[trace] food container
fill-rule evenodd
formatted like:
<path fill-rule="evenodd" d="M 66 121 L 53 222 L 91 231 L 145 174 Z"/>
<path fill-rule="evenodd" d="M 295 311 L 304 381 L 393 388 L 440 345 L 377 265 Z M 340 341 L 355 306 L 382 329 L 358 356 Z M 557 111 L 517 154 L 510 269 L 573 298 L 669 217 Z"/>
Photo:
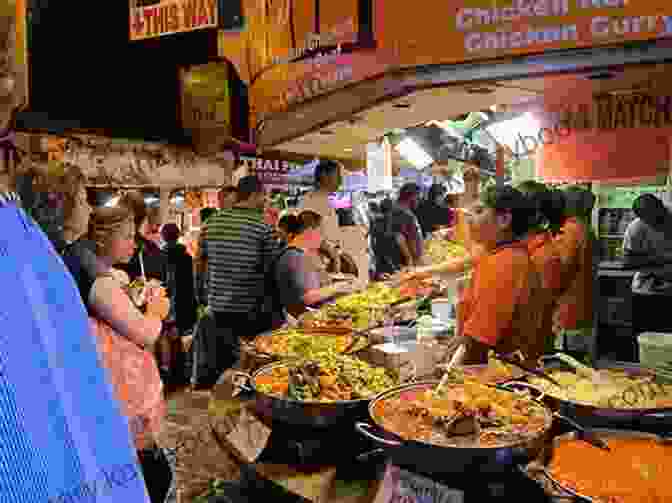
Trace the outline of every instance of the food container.
<path fill-rule="evenodd" d="M 555 449 L 562 441 L 582 439 L 576 431 L 559 436 L 554 437 L 548 448 L 544 450 L 540 457 L 522 468 L 523 473 L 542 486 L 548 495 L 558 500 L 592 502 L 604 501 L 577 492 L 555 479 L 549 467 L 552 461 Z M 650 433 L 620 429 L 593 429 L 592 433 L 604 440 L 613 439 L 632 439 L 651 440 L 663 444 L 669 443 L 669 439 Z M 594 476 L 599 477 L 605 475 L 600 475 L 599 470 L 593 470 Z"/>
<path fill-rule="evenodd" d="M 432 316 L 440 321 L 447 322 L 453 319 L 454 307 L 454 295 L 453 298 L 447 298 L 433 299 L 431 307 Z"/>
<path fill-rule="evenodd" d="M 553 416 L 550 410 L 544 407 L 545 417 L 545 428 L 533 436 L 504 446 L 490 447 L 455 447 L 434 445 L 420 440 L 404 440 L 394 433 L 386 430 L 376 413 L 376 403 L 402 395 L 413 394 L 436 387 L 440 381 L 425 381 L 416 383 L 403 385 L 381 393 L 368 405 L 369 417 L 373 424 L 358 422 L 355 428 L 363 435 L 373 440 L 386 449 L 393 462 L 407 466 L 414 466 L 424 473 L 433 474 L 463 474 L 472 471 L 479 473 L 501 473 L 518 464 L 526 464 L 540 455 L 549 437 Z"/>
<path fill-rule="evenodd" d="M 638 335 L 640 361 L 644 366 L 651 367 L 658 367 L 664 370 L 668 369 L 672 370 L 672 334 L 668 333 L 661 333 L 648 332 Z"/>

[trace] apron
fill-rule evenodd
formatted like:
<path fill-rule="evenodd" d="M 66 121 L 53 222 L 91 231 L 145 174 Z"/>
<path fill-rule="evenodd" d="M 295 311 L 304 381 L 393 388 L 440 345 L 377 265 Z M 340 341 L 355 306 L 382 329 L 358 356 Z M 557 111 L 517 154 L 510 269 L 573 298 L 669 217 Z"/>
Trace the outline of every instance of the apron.
<path fill-rule="evenodd" d="M 531 284 L 531 291 L 528 299 L 523 299 L 515 307 L 510 332 L 504 337 L 500 338 L 493 349 L 501 353 L 512 353 L 519 349 L 525 356 L 528 361 L 536 363 L 536 359 L 544 353 L 545 339 L 539 335 L 543 322 L 543 310 L 537 307 L 541 307 L 541 300 L 539 296 L 541 292 L 541 279 L 533 264 L 526 246 L 520 246 L 525 250 L 527 258 L 527 271 Z M 477 261 L 467 285 L 458 288 L 458 301 L 457 312 L 459 332 L 461 336 L 465 323 L 473 313 L 475 305 L 478 300 L 475 296 L 474 283 L 479 272 L 479 265 Z M 497 248 L 489 253 L 496 253 L 498 249 L 515 244 L 517 240 L 498 243 Z M 539 302 L 539 306 L 530 304 L 526 301 L 534 301 Z"/>

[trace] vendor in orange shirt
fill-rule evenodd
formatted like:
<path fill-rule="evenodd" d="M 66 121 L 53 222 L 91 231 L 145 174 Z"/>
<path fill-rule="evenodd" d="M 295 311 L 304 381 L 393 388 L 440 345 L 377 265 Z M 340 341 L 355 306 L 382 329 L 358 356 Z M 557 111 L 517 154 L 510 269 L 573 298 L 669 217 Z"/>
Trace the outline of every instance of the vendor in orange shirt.
<path fill-rule="evenodd" d="M 559 234 L 564 216 L 564 198 L 561 192 L 549 190 L 544 184 L 531 180 L 522 183 L 517 187 L 528 199 L 535 212 L 529 233 L 525 240 L 532 261 L 540 276 L 543 288 L 541 293 L 544 297 L 545 305 L 543 312 L 543 322 L 540 335 L 546 342 L 545 348 L 547 352 L 552 352 L 554 340 L 553 331 L 553 315 L 565 287 L 563 280 L 563 267 L 559 251 L 554 240 L 555 236 Z"/>
<path fill-rule="evenodd" d="M 528 233 L 533 212 L 527 199 L 520 191 L 508 186 L 492 186 L 483 191 L 480 199 L 466 212 L 469 235 L 475 246 L 482 248 L 483 253 L 473 258 L 473 271 L 460 303 L 458 310 L 461 343 L 466 346 L 463 363 L 486 363 L 489 349 L 503 354 L 521 351 L 527 361 L 534 363 L 544 350 L 544 341 L 540 334 L 544 301 L 541 292 L 541 280 L 530 258 L 525 238 Z M 428 276 L 433 271 L 425 269 L 415 273 L 420 276 Z"/>
<path fill-rule="evenodd" d="M 589 327 L 592 323 L 593 309 L 593 256 L 592 237 L 590 233 L 590 217 L 595 201 L 595 195 L 579 186 L 572 186 L 565 191 L 566 205 L 564 222 L 560 233 L 555 240 L 563 266 L 563 286 L 565 292 L 560 300 L 554 317 L 554 321 L 556 333 L 566 330 L 577 330 Z"/>

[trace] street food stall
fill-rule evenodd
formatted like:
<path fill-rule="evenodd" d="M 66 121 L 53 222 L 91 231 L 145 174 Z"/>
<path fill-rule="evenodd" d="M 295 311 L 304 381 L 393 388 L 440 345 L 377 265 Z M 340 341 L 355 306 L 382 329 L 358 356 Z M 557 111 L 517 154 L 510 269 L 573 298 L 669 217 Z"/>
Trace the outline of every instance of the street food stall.
<path fill-rule="evenodd" d="M 455 350 L 453 333 L 425 343 L 411 329 L 423 302 L 449 295 L 453 284 L 436 278 L 424 282 L 408 281 L 401 275 L 388 282 L 370 284 L 364 291 L 351 294 L 303 316 L 295 326 L 260 335 L 244 344 L 242 368 L 225 373 L 215 389 L 208 408 L 214 440 L 241 473 L 239 481 L 213 484 L 208 494 L 238 498 L 281 498 L 288 501 L 388 503 L 419 500 L 424 493 L 434 501 L 506 501 L 519 500 L 559 502 L 577 494 L 599 502 L 653 502 L 670 495 L 658 476 L 670 468 L 662 460 L 672 452 L 665 438 L 669 431 L 669 414 L 672 410 L 672 374 L 635 364 L 597 364 L 592 368 L 564 354 L 542 358 L 539 368 L 528 368 L 513 356 L 491 354 L 486 365 L 445 368 Z M 607 485 L 602 470 L 576 469 L 574 465 L 584 457 L 617 465 L 624 481 Z M 437 237 L 435 260 L 463 255 L 460 245 Z"/>

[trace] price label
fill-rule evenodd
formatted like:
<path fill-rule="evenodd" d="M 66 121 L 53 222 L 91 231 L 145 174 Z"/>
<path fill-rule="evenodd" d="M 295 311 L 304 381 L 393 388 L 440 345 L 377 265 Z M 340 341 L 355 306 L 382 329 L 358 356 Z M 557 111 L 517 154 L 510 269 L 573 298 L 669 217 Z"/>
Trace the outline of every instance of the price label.
<path fill-rule="evenodd" d="M 385 475 L 377 494 L 374 503 L 464 503 L 465 499 L 464 491 L 450 488 L 429 478 L 413 473 L 390 464 L 387 468 Z"/>

